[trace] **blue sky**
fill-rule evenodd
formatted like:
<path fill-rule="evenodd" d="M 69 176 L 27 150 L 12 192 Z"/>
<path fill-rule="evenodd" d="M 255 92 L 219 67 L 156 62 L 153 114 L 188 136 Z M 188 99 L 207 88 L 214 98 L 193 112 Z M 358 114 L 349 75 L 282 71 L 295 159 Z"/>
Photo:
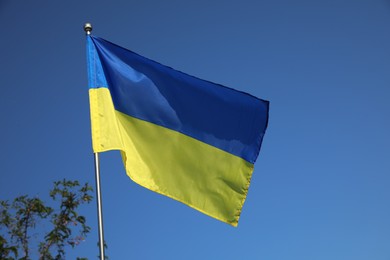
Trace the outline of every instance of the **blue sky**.
<path fill-rule="evenodd" d="M 267 1 L 99 1 L 2 1 L 0 5 L 0 108 L 2 112 L 0 158 L 0 199 L 9 199 L 22 194 L 44 196 L 53 181 L 66 178 L 95 184 L 90 132 L 84 23 L 91 22 L 94 28 L 92 33 L 159 62 L 192 75 L 250 93 L 271 102 L 269 125 L 255 169 L 238 228 L 234 228 L 204 215 L 182 204 L 138 186 L 127 177 L 118 151 L 101 154 L 102 187 L 105 235 L 110 259 L 297 259 L 301 260 L 390 259 L 390 72 L 390 4 L 389 0 Z M 91 203 L 83 211 L 92 227 L 92 233 L 80 247 L 68 253 L 69 259 L 84 255 L 92 259 L 98 255 L 96 205 Z"/>

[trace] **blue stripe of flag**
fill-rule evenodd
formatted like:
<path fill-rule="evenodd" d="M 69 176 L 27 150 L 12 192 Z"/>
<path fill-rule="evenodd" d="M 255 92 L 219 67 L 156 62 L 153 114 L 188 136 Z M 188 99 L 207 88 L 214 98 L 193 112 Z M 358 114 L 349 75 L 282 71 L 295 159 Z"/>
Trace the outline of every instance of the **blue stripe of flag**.
<path fill-rule="evenodd" d="M 211 145 L 242 158 L 253 164 L 257 157 L 267 125 L 268 117 L 269 102 L 239 91 L 185 74 L 146 58 L 98 37 L 91 37 L 98 53 L 116 110 L 126 114 L 179 132 Z"/>

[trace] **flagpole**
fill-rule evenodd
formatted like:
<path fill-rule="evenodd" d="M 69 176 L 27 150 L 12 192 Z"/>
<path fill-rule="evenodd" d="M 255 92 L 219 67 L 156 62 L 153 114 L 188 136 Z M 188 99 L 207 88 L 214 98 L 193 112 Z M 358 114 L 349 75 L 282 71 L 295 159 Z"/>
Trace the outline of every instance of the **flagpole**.
<path fill-rule="evenodd" d="M 94 153 L 95 170 L 96 188 L 97 203 L 98 217 L 98 221 L 99 241 L 100 260 L 105 260 L 104 243 L 103 225 L 102 204 L 101 195 L 100 174 L 99 153 Z"/>
<path fill-rule="evenodd" d="M 104 243 L 103 221 L 102 206 L 101 192 L 100 175 L 100 170 L 99 155 L 98 153 L 94 153 L 95 172 L 96 188 L 97 203 L 98 219 L 99 242 L 99 244 L 100 260 L 105 260 Z M 88 36 L 90 35 L 92 30 L 92 26 L 89 22 L 84 25 L 84 30 Z"/>

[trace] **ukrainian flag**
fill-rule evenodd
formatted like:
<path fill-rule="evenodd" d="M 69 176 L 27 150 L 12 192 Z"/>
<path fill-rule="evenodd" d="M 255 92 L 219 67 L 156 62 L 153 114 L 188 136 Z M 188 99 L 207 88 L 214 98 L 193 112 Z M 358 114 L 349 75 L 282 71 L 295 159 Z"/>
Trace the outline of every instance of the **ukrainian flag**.
<path fill-rule="evenodd" d="M 93 151 L 96 153 L 111 150 L 120 150 L 128 176 L 141 186 L 179 201 L 212 217 L 237 227 L 242 207 L 246 197 L 254 167 L 267 126 L 268 118 L 269 102 L 239 91 L 193 77 L 148 59 L 98 37 L 87 36 L 89 83 Z"/>

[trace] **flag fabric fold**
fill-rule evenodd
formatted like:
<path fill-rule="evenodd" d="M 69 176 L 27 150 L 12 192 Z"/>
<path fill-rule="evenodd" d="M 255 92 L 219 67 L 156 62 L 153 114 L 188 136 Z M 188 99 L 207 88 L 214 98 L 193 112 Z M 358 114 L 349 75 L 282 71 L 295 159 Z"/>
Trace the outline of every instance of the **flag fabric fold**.
<path fill-rule="evenodd" d="M 87 36 L 87 48 L 92 137 L 93 151 L 98 152 L 120 149 L 127 175 L 135 182 L 151 190 L 179 201 L 208 215 L 224 222 L 237 226 L 243 204 L 246 198 L 253 170 L 268 123 L 269 102 L 255 97 L 248 94 L 188 75 L 153 61 L 98 37 Z"/>

